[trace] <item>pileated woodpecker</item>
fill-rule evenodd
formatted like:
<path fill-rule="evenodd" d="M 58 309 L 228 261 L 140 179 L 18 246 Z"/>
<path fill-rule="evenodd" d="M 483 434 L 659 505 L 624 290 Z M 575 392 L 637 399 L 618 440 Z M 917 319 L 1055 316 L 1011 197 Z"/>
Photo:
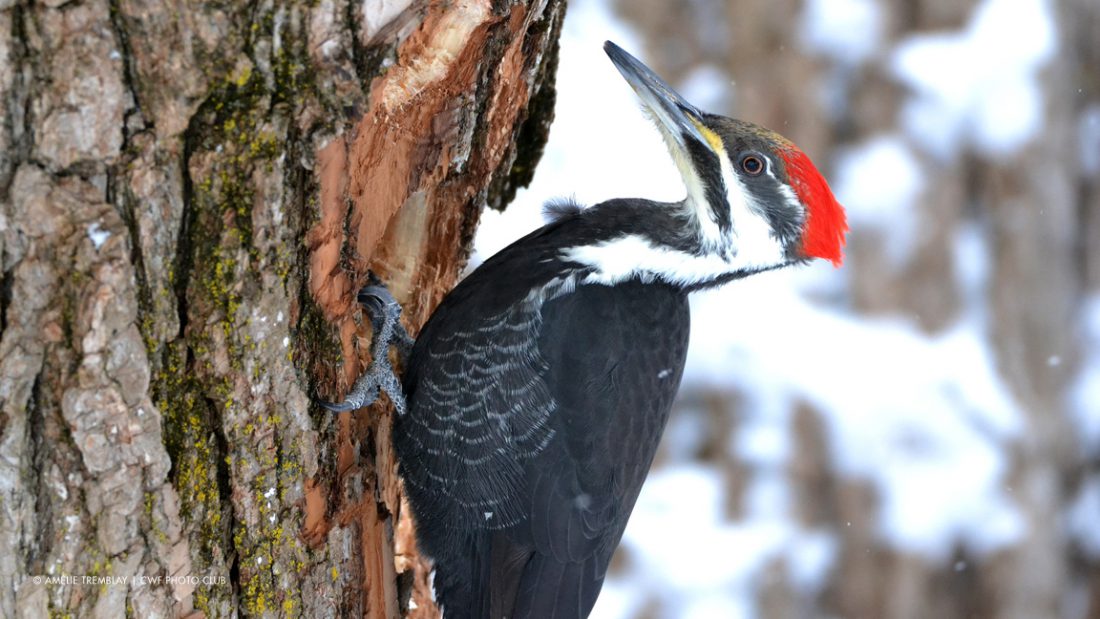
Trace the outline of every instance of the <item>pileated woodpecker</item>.
<path fill-rule="evenodd" d="M 434 587 L 446 619 L 583 618 L 591 611 L 654 455 L 682 375 L 689 335 L 688 293 L 819 257 L 839 265 L 847 227 L 844 211 L 808 157 L 785 138 L 760 126 L 699 111 L 636 59 L 609 41 L 604 50 L 643 102 L 663 136 L 687 187 L 687 198 L 675 203 L 619 198 L 588 208 L 570 206 L 551 208 L 554 220 L 488 259 L 445 297 L 411 346 L 400 385 L 390 371 L 385 353 L 394 334 L 409 346 L 398 319 L 400 308 L 381 286 L 369 286 L 359 295 L 375 324 L 374 364 L 336 411 L 360 408 L 385 390 L 398 408 L 393 435 L 421 550 L 435 562 Z"/>

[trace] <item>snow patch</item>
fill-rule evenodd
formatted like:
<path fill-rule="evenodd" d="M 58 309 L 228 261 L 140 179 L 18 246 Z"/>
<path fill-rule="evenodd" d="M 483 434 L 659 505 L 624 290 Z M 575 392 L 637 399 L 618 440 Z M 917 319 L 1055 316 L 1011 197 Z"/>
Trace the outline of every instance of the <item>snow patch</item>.
<path fill-rule="evenodd" d="M 714 468 L 692 464 L 680 464 L 652 471 L 624 535 L 623 544 L 638 564 L 630 582 L 637 583 L 635 593 L 646 607 L 653 607 L 652 600 L 655 595 L 660 607 L 672 610 L 666 616 L 687 617 L 755 617 L 754 592 L 763 569 L 777 562 L 785 565 L 794 583 L 812 589 L 820 587 L 833 563 L 835 541 L 826 532 L 801 530 L 790 521 L 783 507 L 778 514 L 771 500 L 750 501 L 743 520 L 730 522 L 725 511 L 727 489 L 723 475 Z M 786 492 L 777 478 L 764 480 L 752 491 L 765 495 L 774 492 Z M 686 554 L 687 549 L 705 548 L 707 552 Z"/>
<path fill-rule="evenodd" d="M 1083 172 L 1087 175 L 1093 176 L 1100 175 L 1100 105 L 1094 104 L 1085 109 L 1080 118 L 1078 132 L 1080 143 L 1080 160 Z"/>
<path fill-rule="evenodd" d="M 979 228 L 963 228 L 955 247 L 956 272 L 966 309 L 956 326 L 930 337 L 902 319 L 867 319 L 843 307 L 846 273 L 822 264 L 756 276 L 692 298 L 693 332 L 684 391 L 701 386 L 739 393 L 738 430 L 729 438 L 731 452 L 750 469 L 743 518 L 730 520 L 727 474 L 707 466 L 683 464 L 714 431 L 705 412 L 677 411 L 663 440 L 669 466 L 651 471 L 623 539 L 625 571 L 610 574 L 592 616 L 604 619 L 639 615 L 749 617 L 756 615 L 754 598 L 765 569 L 781 560 L 794 586 L 811 591 L 825 581 L 839 551 L 832 532 L 802 529 L 791 520 L 789 490 L 783 476 L 794 447 L 789 427 L 795 407 L 809 402 L 821 414 L 829 449 L 841 474 L 869 481 L 882 498 L 874 526 L 889 546 L 928 557 L 946 558 L 958 542 L 977 555 L 1012 543 L 1024 534 L 1024 523 L 1004 487 L 1009 465 L 1007 448 L 1027 427 L 996 370 L 983 326 L 984 290 L 989 261 Z M 1008 139 L 992 139 L 977 117 L 998 101 L 985 92 L 1002 81 L 1035 90 L 1035 76 L 1054 48 L 1049 6 L 1041 0 L 985 0 L 962 33 L 912 36 L 892 58 L 892 67 L 915 90 L 913 105 L 925 111 L 919 119 L 907 106 L 904 136 L 884 134 L 860 144 L 840 158 L 834 186 L 855 227 L 879 229 L 902 258 L 911 246 L 915 203 L 928 180 L 910 145 L 940 144 L 946 157 L 966 146 L 1010 145 L 1033 129 L 1027 124 L 1006 126 Z M 600 50 L 607 38 L 633 52 L 645 50 L 640 40 L 613 18 L 604 2 L 572 2 L 563 28 L 555 124 L 532 183 L 504 213 L 486 209 L 477 233 L 474 266 L 542 223 L 542 205 L 549 197 L 573 194 L 581 205 L 618 197 L 676 201 L 686 192 L 659 134 L 637 109 L 639 102 Z M 845 0 L 832 18 L 848 26 L 818 24 L 826 33 L 806 33 L 811 47 L 843 64 L 881 55 L 882 19 L 877 1 Z M 683 81 L 684 94 L 697 103 L 720 90 L 703 68 Z M 803 16 L 833 8 L 833 1 L 811 0 Z M 1081 399 L 1100 411 L 1100 390 Z M 999 19 L 1016 23 L 1012 30 L 990 30 Z M 806 297 L 835 299 L 835 311 Z M 951 133 L 941 140 L 932 135 L 941 122 Z M 1089 385 L 1100 385 L 1099 359 Z M 945 42 L 955 46 L 946 52 L 936 48 Z"/>
<path fill-rule="evenodd" d="M 714 65 L 707 64 L 695 68 L 685 77 L 679 85 L 678 92 L 688 101 L 700 109 L 717 113 L 729 106 L 732 92 L 732 82 L 726 73 Z"/>
<path fill-rule="evenodd" d="M 836 538 L 828 532 L 823 530 L 802 531 L 792 536 L 786 557 L 789 577 L 794 585 L 801 591 L 820 592 L 827 582 L 827 577 L 835 561 L 838 551 Z"/>
<path fill-rule="evenodd" d="M 841 65 L 855 65 L 868 60 L 875 54 L 881 44 L 883 19 L 880 7 L 874 0 L 808 0 L 801 16 L 800 25 L 803 43 L 812 51 L 828 57 Z"/>
<path fill-rule="evenodd" d="M 729 619 L 750 619 L 756 615 L 752 608 L 744 601 L 743 596 L 735 596 L 718 590 L 704 595 L 693 597 L 685 600 L 676 606 L 684 605 L 679 611 L 678 616 L 684 619 L 713 619 L 719 617 Z"/>
<path fill-rule="evenodd" d="M 1079 493 L 1068 512 L 1068 529 L 1077 540 L 1085 554 L 1089 557 L 1095 559 L 1100 559 L 1100 526 L 1097 526 L 1097 520 L 1100 513 L 1100 476 L 1094 475 L 1083 484 Z"/>
<path fill-rule="evenodd" d="M 605 581 L 592 613 L 591 617 L 598 619 L 629 619 L 639 616 L 640 611 L 644 608 L 645 592 L 628 582 L 612 577 Z"/>
<path fill-rule="evenodd" d="M 780 466 L 788 460 L 791 450 L 790 417 L 789 411 L 785 406 L 780 410 L 774 409 L 769 411 L 747 410 L 734 438 L 733 451 L 739 459 L 754 467 Z M 753 399 L 759 403 L 772 397 L 763 393 Z M 785 405 L 787 400 L 780 394 L 774 394 Z"/>
<path fill-rule="evenodd" d="M 86 234 L 92 242 L 95 249 L 99 250 L 106 241 L 107 241 L 111 234 L 109 231 L 101 230 L 99 222 L 93 222 L 86 227 Z"/>
<path fill-rule="evenodd" d="M 758 415 L 785 425 L 785 415 L 799 402 L 809 402 L 824 415 L 827 436 L 837 469 L 843 474 L 873 481 L 881 497 L 879 533 L 890 546 L 939 559 L 948 555 L 954 543 L 961 541 L 976 552 L 990 551 L 1015 541 L 1023 532 L 1019 514 L 1001 489 L 1009 468 L 1004 447 L 1023 431 L 1023 419 L 996 372 L 992 355 L 970 322 L 929 338 L 904 321 L 858 319 L 822 310 L 799 296 L 786 272 L 759 275 L 698 296 L 692 306 L 696 324 L 752 325 L 744 329 L 694 329 L 684 382 L 738 388 L 746 397 L 742 410 L 750 411 L 744 432 L 760 435 Z M 738 442 L 738 454 L 760 462 L 778 461 L 781 440 Z M 844 351 L 842 364 L 837 361 L 836 351 Z M 755 454 L 746 443 L 761 451 Z"/>
<path fill-rule="evenodd" d="M 880 135 L 844 152 L 838 159 L 835 187 L 837 198 L 846 208 L 850 225 L 854 228 L 870 228 L 883 235 L 885 240 L 884 248 L 893 265 L 900 266 L 909 259 L 916 245 L 916 201 L 924 187 L 924 174 L 918 161 L 903 139 L 896 135 Z"/>
<path fill-rule="evenodd" d="M 1096 295 L 1083 304 L 1081 312 L 1081 342 L 1084 353 L 1079 373 L 1070 391 L 1071 413 L 1081 445 L 1085 453 L 1091 456 L 1100 455 L 1100 295 Z"/>
<path fill-rule="evenodd" d="M 1043 125 L 1043 105 L 1042 92 L 1037 81 L 1039 71 L 1054 55 L 1057 49 L 1056 31 L 1050 8 L 1045 0 L 984 0 L 975 10 L 967 26 L 959 32 L 912 35 L 897 46 L 892 61 L 893 71 L 898 78 L 914 90 L 915 95 L 902 109 L 902 122 L 911 137 L 936 156 L 950 160 L 965 145 L 972 145 L 984 154 L 995 157 L 1009 157 L 1031 140 Z"/>

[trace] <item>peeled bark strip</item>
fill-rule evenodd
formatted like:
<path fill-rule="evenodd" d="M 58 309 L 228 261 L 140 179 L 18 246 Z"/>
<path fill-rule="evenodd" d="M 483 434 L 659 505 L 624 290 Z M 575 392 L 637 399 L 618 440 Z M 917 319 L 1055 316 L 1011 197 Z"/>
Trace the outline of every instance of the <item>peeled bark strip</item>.
<path fill-rule="evenodd" d="M 365 330 L 352 300 L 369 267 L 390 282 L 415 329 L 458 276 L 482 205 L 505 205 L 540 155 L 552 109 L 556 40 L 564 10 L 562 2 L 417 1 L 216 3 L 135 1 L 0 2 L 0 370 L 0 615 L 7 616 L 348 616 L 397 617 L 414 588 L 415 616 L 434 616 L 407 518 L 390 444 L 388 411 L 331 416 L 311 404 L 317 398 L 335 399 L 362 368 Z M 35 576 L 115 577 L 110 584 L 35 582 Z"/>
<path fill-rule="evenodd" d="M 369 109 L 349 139 L 339 139 L 320 147 L 322 224 L 311 230 L 311 288 L 326 315 L 341 324 L 341 334 L 353 333 L 348 293 L 362 285 L 365 265 L 378 272 L 404 306 L 409 324 L 421 324 L 445 291 L 453 286 L 469 245 L 481 204 L 510 200 L 512 169 L 528 170 L 541 152 L 552 106 L 540 106 L 545 115 L 526 118 L 526 103 L 533 95 L 547 100 L 553 93 L 546 88 L 557 52 L 552 46 L 560 27 L 561 7 L 515 5 L 509 12 L 495 12 L 488 2 L 458 2 L 447 12 L 429 12 L 420 28 L 401 44 L 395 65 L 372 85 Z M 376 490 L 390 514 L 398 513 L 399 490 L 389 436 L 389 418 L 373 426 Z M 417 560 L 410 525 L 400 527 L 397 554 L 401 565 L 417 567 L 411 616 L 434 616 L 425 566 Z M 379 528 L 380 513 L 370 505 L 361 511 L 353 504 L 364 531 L 387 537 L 394 535 L 392 521 Z M 345 242 L 351 254 L 347 267 L 331 259 Z M 349 362 L 340 378 L 346 383 L 354 379 L 362 366 Z M 343 229 L 324 224 L 325 219 L 342 222 L 346 213 L 349 222 L 346 240 Z M 344 359 L 356 359 L 350 337 L 343 338 Z M 526 142 L 516 140 L 520 131 L 535 132 Z M 389 602 L 390 592 L 378 589 L 372 594 Z M 376 569 L 393 569 L 386 556 Z M 349 420 L 341 418 L 341 436 Z"/>

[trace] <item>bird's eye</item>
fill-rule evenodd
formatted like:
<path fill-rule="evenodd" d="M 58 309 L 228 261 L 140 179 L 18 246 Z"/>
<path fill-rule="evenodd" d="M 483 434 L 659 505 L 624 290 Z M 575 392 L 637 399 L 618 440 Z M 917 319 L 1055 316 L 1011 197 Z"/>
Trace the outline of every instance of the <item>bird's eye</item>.
<path fill-rule="evenodd" d="M 744 156 L 741 160 L 740 165 L 743 171 L 750 176 L 757 176 L 764 172 L 765 168 L 765 165 L 761 157 L 753 154 Z"/>

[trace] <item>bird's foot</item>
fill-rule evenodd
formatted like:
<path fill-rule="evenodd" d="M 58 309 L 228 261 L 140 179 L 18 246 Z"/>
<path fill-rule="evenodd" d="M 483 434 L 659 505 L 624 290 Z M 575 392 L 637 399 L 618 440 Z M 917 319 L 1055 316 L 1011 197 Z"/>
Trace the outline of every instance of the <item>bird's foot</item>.
<path fill-rule="evenodd" d="M 396 347 L 399 357 L 403 362 L 411 351 L 413 340 L 400 322 L 401 306 L 381 282 L 371 274 L 371 282 L 358 292 L 357 299 L 370 318 L 372 327 L 371 364 L 340 403 L 320 402 L 323 407 L 334 412 L 342 412 L 354 410 L 370 405 L 377 399 L 380 391 L 387 394 L 399 414 L 405 414 L 405 400 L 400 381 L 397 377 L 389 360 L 388 352 L 391 345 Z"/>
<path fill-rule="evenodd" d="M 382 341 L 385 351 L 391 345 L 395 347 L 399 358 L 403 364 L 411 352 L 414 341 L 400 321 L 402 308 L 389 291 L 372 273 L 370 277 L 371 282 L 359 291 L 357 299 L 371 318 L 373 335 L 372 346 L 372 355 L 376 347 L 375 342 Z"/>

